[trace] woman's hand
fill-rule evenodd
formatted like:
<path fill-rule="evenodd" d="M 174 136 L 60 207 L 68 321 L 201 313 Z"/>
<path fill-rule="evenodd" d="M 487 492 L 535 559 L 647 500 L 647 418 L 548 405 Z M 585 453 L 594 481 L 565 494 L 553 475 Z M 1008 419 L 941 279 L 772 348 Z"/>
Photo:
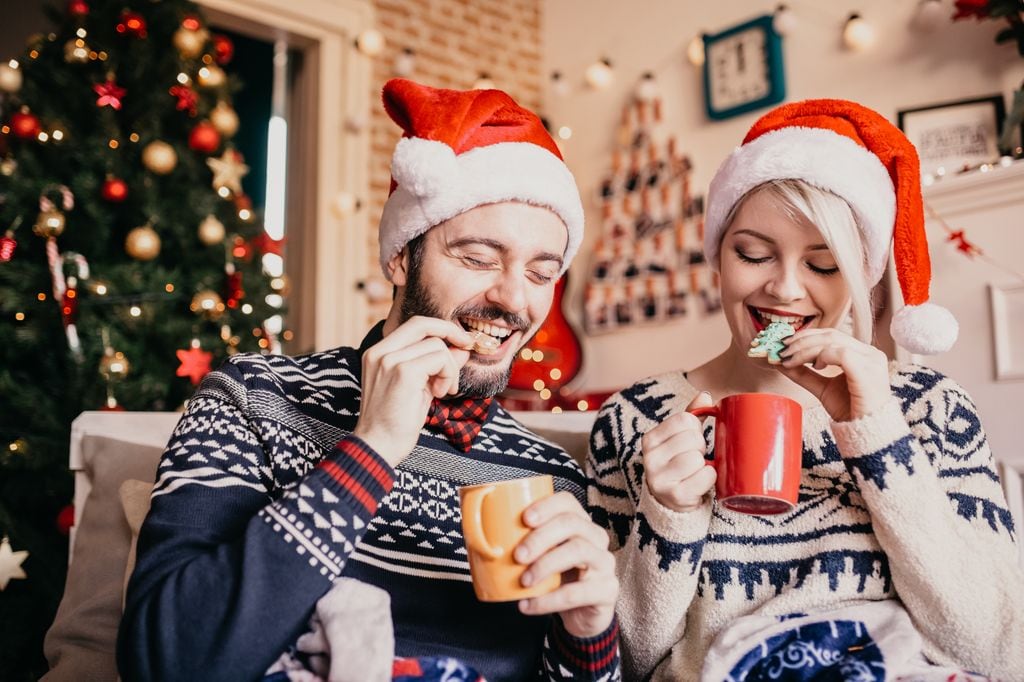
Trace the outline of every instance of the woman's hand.
<path fill-rule="evenodd" d="M 649 491 L 661 505 L 677 512 L 693 511 L 702 505 L 706 493 L 715 485 L 716 471 L 704 458 L 706 447 L 700 419 L 688 412 L 693 408 L 710 406 L 714 403 L 708 393 L 702 392 L 687 406 L 686 411 L 674 414 L 645 434 L 641 440 L 644 468 L 644 477 Z"/>
<path fill-rule="evenodd" d="M 800 331 L 784 340 L 786 347 L 780 354 L 783 362 L 776 366 L 784 375 L 813 394 L 819 400 L 833 420 L 839 422 L 850 421 L 869 415 L 881 408 L 891 397 L 887 356 L 880 350 L 833 328 L 813 328 Z M 839 367 L 843 373 L 832 377 L 825 376 L 813 370 L 821 370 L 831 365 Z"/>

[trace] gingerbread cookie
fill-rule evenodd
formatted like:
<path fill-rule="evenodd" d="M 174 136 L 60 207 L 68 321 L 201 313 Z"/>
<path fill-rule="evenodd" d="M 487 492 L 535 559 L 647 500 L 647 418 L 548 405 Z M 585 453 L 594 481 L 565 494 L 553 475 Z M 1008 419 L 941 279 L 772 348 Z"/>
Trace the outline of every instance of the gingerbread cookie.
<path fill-rule="evenodd" d="M 501 344 L 499 340 L 479 330 L 472 330 L 469 332 L 474 342 L 472 350 L 483 355 L 489 355 L 495 353 Z"/>
<path fill-rule="evenodd" d="M 748 351 L 748 357 L 760 358 L 765 357 L 770 364 L 779 364 L 783 361 L 778 355 L 785 347 L 781 340 L 794 334 L 796 330 L 787 322 L 771 322 L 766 328 L 759 332 L 751 343 L 751 347 Z"/>

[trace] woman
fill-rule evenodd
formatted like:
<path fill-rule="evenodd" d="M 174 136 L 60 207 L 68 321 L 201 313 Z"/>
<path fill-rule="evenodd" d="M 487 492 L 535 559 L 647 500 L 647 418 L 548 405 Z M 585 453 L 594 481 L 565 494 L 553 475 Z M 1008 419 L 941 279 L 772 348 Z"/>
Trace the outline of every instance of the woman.
<path fill-rule="evenodd" d="M 1013 525 L 975 408 L 958 384 L 925 367 L 892 363 L 873 345 L 871 289 L 882 278 L 892 241 L 905 307 L 895 316 L 891 330 L 896 341 L 917 353 L 945 351 L 956 337 L 956 324 L 947 311 L 927 302 L 929 273 L 916 152 L 900 132 L 874 111 L 837 99 L 786 104 L 760 119 L 710 183 L 705 238 L 706 260 L 720 272 L 722 302 L 733 340 L 719 356 L 689 372 L 673 372 L 642 381 L 612 397 L 601 409 L 591 437 L 589 502 L 612 536 L 622 587 L 619 608 L 626 679 L 706 680 L 741 679 L 978 679 L 965 671 L 1024 681 L 1024 577 L 1017 563 Z M 803 458 L 799 503 L 794 511 L 776 516 L 748 516 L 719 506 L 713 498 L 716 471 L 704 460 L 711 448 L 710 427 L 685 411 L 745 391 L 788 395 L 803 405 Z M 774 318 L 796 326 L 777 365 L 746 355 L 752 340 Z"/>

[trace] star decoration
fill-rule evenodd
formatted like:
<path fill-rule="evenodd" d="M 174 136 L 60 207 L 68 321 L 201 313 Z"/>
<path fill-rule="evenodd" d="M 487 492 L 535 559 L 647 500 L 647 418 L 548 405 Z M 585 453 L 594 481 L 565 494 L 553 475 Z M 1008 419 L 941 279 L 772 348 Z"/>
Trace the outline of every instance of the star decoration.
<path fill-rule="evenodd" d="M 211 362 L 213 354 L 198 347 L 194 347 L 187 350 L 177 350 L 176 355 L 181 363 L 176 372 L 176 376 L 189 378 L 193 385 L 198 385 L 203 377 L 211 371 Z"/>
<path fill-rule="evenodd" d="M 253 238 L 250 243 L 263 254 L 271 254 L 283 256 L 283 249 L 286 239 L 273 239 L 267 232 L 262 231 L 259 235 Z"/>
<path fill-rule="evenodd" d="M 97 107 L 109 106 L 116 110 L 120 110 L 122 106 L 121 100 L 126 93 L 126 89 L 117 86 L 112 78 L 108 78 L 106 83 L 94 85 L 93 90 L 97 94 L 98 98 L 96 103 Z"/>
<path fill-rule="evenodd" d="M 215 190 L 224 186 L 236 194 L 242 193 L 241 180 L 249 171 L 249 167 L 244 163 L 241 154 L 232 149 L 226 149 L 220 158 L 208 158 L 207 163 L 213 173 L 212 184 Z"/>
<path fill-rule="evenodd" d="M 169 93 L 173 96 L 177 98 L 176 109 L 179 111 L 187 111 L 190 117 L 194 117 L 197 112 L 198 94 L 186 85 L 176 85 L 170 88 Z"/>
<path fill-rule="evenodd" d="M 21 567 L 21 565 L 29 555 L 29 551 L 22 551 L 12 552 L 9 542 L 9 539 L 5 536 L 0 544 L 0 591 L 4 590 L 11 579 L 26 579 L 27 575 Z"/>
<path fill-rule="evenodd" d="M 967 240 L 964 230 L 951 231 L 946 241 L 954 242 L 957 250 L 969 257 L 982 254 L 982 250 Z"/>

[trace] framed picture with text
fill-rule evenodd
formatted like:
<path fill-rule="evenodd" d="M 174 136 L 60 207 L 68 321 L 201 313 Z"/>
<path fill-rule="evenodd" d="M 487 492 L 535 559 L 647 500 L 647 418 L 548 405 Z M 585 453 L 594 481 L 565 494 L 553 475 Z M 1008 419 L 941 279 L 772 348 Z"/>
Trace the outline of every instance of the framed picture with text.
<path fill-rule="evenodd" d="M 1005 114 L 1005 104 L 1001 93 L 992 96 L 941 103 L 898 111 L 898 126 L 915 146 L 920 157 L 922 177 L 949 174 L 997 160 L 1000 155 L 998 142 Z"/>

